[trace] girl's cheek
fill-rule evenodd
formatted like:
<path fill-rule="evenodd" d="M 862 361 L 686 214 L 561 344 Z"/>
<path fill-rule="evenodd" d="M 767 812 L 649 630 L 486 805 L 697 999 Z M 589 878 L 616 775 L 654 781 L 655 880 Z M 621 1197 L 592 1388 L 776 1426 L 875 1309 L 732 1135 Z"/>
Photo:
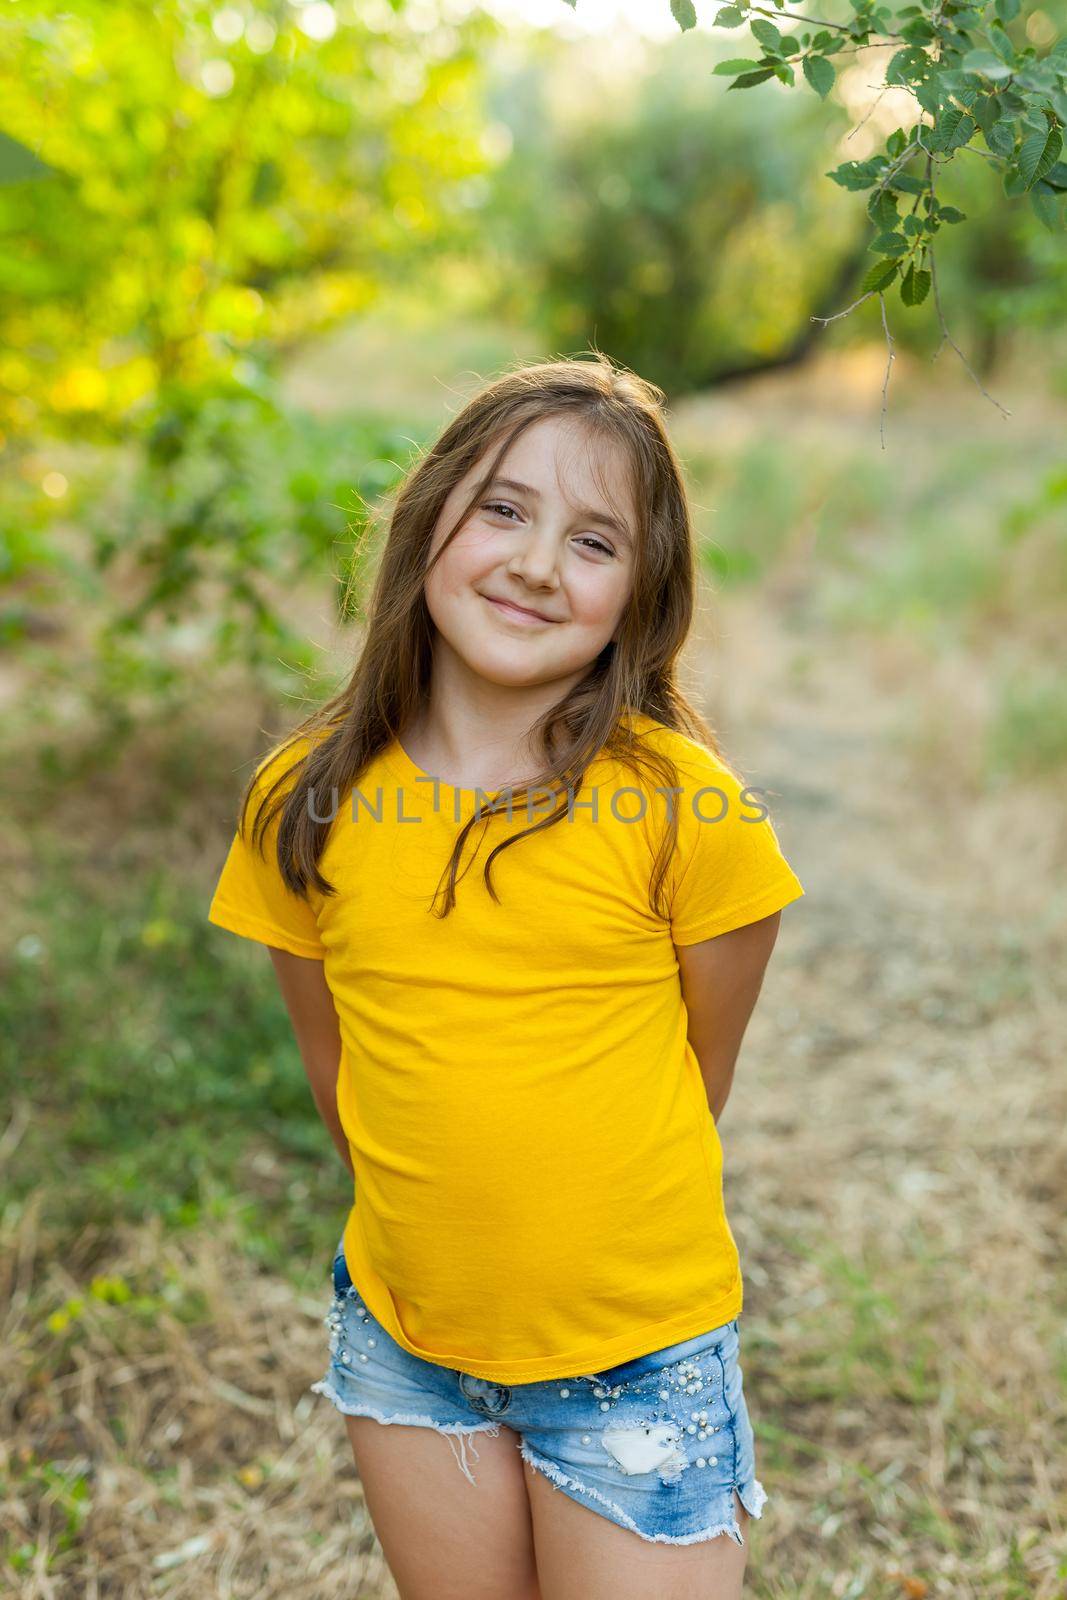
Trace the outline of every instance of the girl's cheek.
<path fill-rule="evenodd" d="M 619 574 L 605 572 L 590 579 L 584 576 L 571 584 L 570 589 L 573 610 L 576 620 L 594 624 L 616 619 L 629 595 L 629 580 L 620 581 Z"/>

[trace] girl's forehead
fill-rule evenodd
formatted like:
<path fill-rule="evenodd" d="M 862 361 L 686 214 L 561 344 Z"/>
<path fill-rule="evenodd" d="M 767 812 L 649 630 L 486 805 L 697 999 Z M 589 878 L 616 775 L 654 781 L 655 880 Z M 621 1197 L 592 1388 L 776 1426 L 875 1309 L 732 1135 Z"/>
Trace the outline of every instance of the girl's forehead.
<path fill-rule="evenodd" d="M 632 517 L 632 465 L 622 442 L 577 420 L 547 417 L 532 425 L 511 444 L 494 471 L 492 482 L 509 481 L 548 499 L 558 496 L 578 506 Z M 491 466 L 495 451 L 488 450 L 471 475 L 480 476 Z"/>
<path fill-rule="evenodd" d="M 538 420 L 525 429 L 509 446 L 502 460 L 502 470 L 518 464 L 541 467 L 555 476 L 586 476 L 598 470 L 616 470 L 625 464 L 626 454 L 619 440 L 581 418 L 549 415 Z M 487 459 L 492 459 L 492 452 L 487 452 Z"/>

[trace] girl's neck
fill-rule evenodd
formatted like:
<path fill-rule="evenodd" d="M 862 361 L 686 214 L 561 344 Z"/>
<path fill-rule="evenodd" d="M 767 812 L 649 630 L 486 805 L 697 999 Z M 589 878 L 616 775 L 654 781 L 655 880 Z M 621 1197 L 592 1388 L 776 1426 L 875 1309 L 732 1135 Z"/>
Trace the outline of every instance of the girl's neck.
<path fill-rule="evenodd" d="M 509 785 L 516 786 L 534 777 L 541 765 L 529 748 L 526 725 L 509 727 L 472 717 L 464 708 L 453 708 L 450 714 L 432 720 L 427 711 L 420 714 L 400 733 L 400 742 L 405 752 L 418 767 L 454 787 L 464 789 L 480 788 L 490 793 Z"/>

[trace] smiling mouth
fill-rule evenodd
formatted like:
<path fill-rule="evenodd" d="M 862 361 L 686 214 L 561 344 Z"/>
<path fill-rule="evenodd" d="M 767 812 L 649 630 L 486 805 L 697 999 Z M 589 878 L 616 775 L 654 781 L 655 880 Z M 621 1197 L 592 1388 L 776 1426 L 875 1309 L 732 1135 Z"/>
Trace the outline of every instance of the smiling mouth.
<path fill-rule="evenodd" d="M 509 602 L 498 600 L 489 596 L 483 596 L 500 614 L 522 624 L 549 624 L 554 620 L 532 611 L 520 607 Z"/>

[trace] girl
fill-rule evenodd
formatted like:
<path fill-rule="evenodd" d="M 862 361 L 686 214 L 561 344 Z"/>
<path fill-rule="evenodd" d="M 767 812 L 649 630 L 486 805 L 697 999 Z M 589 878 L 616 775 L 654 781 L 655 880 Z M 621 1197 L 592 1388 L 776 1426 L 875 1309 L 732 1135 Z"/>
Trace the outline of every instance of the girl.
<path fill-rule="evenodd" d="M 209 914 L 211 922 L 268 946 L 316 1101 L 354 1183 L 354 1200 L 334 1256 L 329 1372 L 313 1386 L 343 1414 L 374 1527 L 404 1600 L 737 1600 L 748 1552 L 742 1532 L 764 1507 L 738 1354 L 743 1279 L 723 1200 L 718 1124 L 784 906 L 803 894 L 756 794 L 744 786 L 676 681 L 693 608 L 697 564 L 682 471 L 665 429 L 662 391 L 599 356 L 513 369 L 475 395 L 409 473 L 396 499 L 358 662 L 348 684 L 267 756 L 252 778 Z"/>

